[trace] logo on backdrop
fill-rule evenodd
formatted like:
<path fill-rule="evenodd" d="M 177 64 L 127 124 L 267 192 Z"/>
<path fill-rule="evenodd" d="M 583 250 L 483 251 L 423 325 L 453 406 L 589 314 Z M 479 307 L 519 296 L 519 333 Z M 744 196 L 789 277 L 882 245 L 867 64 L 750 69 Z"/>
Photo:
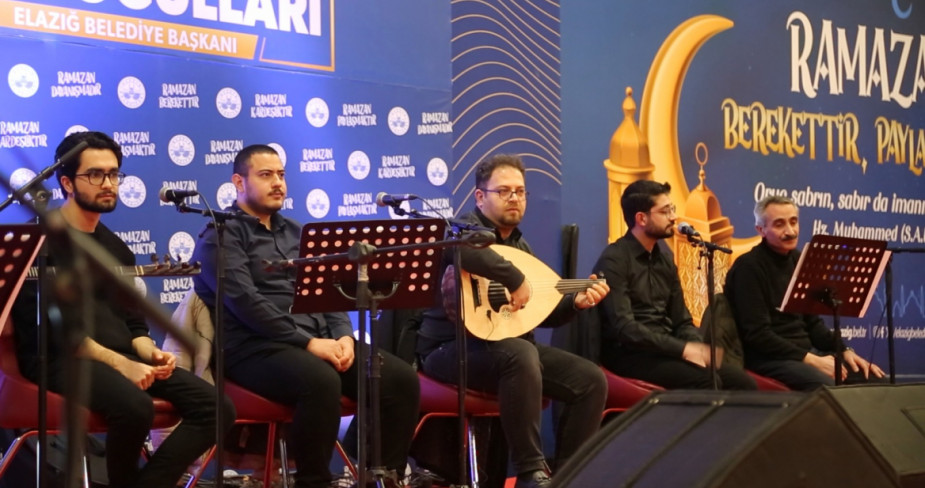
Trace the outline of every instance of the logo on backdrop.
<path fill-rule="evenodd" d="M 224 140 L 209 140 L 209 152 L 204 155 L 205 165 L 232 164 L 237 153 L 243 149 L 244 143 L 242 139 L 228 139 Z"/>
<path fill-rule="evenodd" d="M 274 93 L 261 94 L 255 94 L 254 104 L 251 108 L 250 113 L 251 118 L 293 118 L 293 108 L 288 103 L 286 94 L 282 93 L 272 94 Z"/>
<path fill-rule="evenodd" d="M 41 125 L 39 121 L 0 121 L 0 148 L 23 147 L 48 147 L 48 135 L 41 132 Z"/>
<path fill-rule="evenodd" d="M 186 262 L 191 258 L 195 247 L 195 242 L 190 234 L 181 231 L 173 234 L 170 238 L 168 244 L 168 250 L 172 258 L 179 261 Z"/>
<path fill-rule="evenodd" d="M 93 71 L 57 71 L 57 84 L 51 86 L 51 98 L 57 98 L 64 97 L 77 98 L 87 96 L 100 96 L 102 93 L 102 87 L 101 83 L 97 82 L 97 74 Z"/>
<path fill-rule="evenodd" d="M 147 297 L 147 286 L 142 278 L 136 276 L 134 279 L 134 285 L 139 294 L 143 296 L 143 297 Z"/>
<path fill-rule="evenodd" d="M 118 131 L 113 133 L 113 138 L 121 147 L 122 152 L 124 157 L 135 156 L 156 156 L 156 144 L 151 141 L 151 133 L 148 131 Z"/>
<path fill-rule="evenodd" d="M 145 100 L 146 93 L 144 84 L 137 78 L 131 76 L 127 76 L 120 81 L 118 85 L 117 91 L 120 102 L 126 107 L 131 109 L 135 109 L 141 106 Z"/>
<path fill-rule="evenodd" d="M 160 294 L 160 304 L 171 304 L 181 302 L 191 288 L 193 288 L 193 277 L 183 276 L 181 277 L 166 278 L 162 280 L 162 284 L 163 290 Z"/>
<path fill-rule="evenodd" d="M 324 100 L 316 97 L 309 100 L 306 105 L 305 112 L 307 120 L 313 127 L 319 128 L 325 126 L 329 118 L 329 108 Z"/>
<path fill-rule="evenodd" d="M 30 66 L 26 64 L 17 64 L 12 67 L 8 73 L 8 83 L 11 90 L 14 94 L 22 98 L 28 98 L 34 95 L 37 91 L 39 87 L 39 78 L 37 72 Z"/>
<path fill-rule="evenodd" d="M 66 130 L 65 135 L 66 136 L 76 133 L 89 131 L 90 130 L 86 127 L 82 125 L 73 125 Z"/>
<path fill-rule="evenodd" d="M 383 155 L 381 158 L 381 165 L 378 169 L 378 176 L 380 179 L 411 178 L 415 177 L 415 168 L 412 164 L 410 155 L 405 154 L 401 155 Z"/>
<path fill-rule="evenodd" d="M 197 85 L 194 83 L 162 83 L 161 88 L 161 95 L 158 100 L 158 108 L 177 109 L 199 108 L 199 99 Z"/>
<path fill-rule="evenodd" d="M 417 127 L 417 135 L 436 134 L 452 133 L 452 124 L 450 121 L 448 112 L 423 112 L 421 115 L 421 122 Z"/>
<path fill-rule="evenodd" d="M 334 172 L 336 168 L 333 152 L 333 148 L 328 147 L 326 148 L 302 148 L 302 159 L 299 164 L 299 171 L 303 173 L 324 172 Z"/>
<path fill-rule="evenodd" d="M 370 161 L 368 156 L 362 151 L 357 150 L 350 154 L 347 162 L 348 170 L 352 177 L 357 180 L 363 180 L 368 176 L 370 169 Z"/>
<path fill-rule="evenodd" d="M 377 121 L 376 116 L 373 112 L 373 108 L 371 103 L 344 103 L 342 106 L 342 114 L 337 116 L 337 127 L 345 126 L 349 127 L 364 126 L 373 126 L 377 125 Z"/>
<path fill-rule="evenodd" d="M 276 143 L 268 143 L 267 145 L 277 151 L 282 164 L 285 167 L 287 163 L 287 157 L 286 153 L 284 149 L 280 144 Z"/>
<path fill-rule="evenodd" d="M 194 159 L 195 153 L 195 147 L 193 141 L 187 136 L 183 134 L 177 134 L 171 138 L 168 144 L 168 153 L 170 158 L 173 163 L 179 166 L 187 166 Z"/>
<path fill-rule="evenodd" d="M 404 135 L 408 130 L 410 126 L 410 119 L 406 110 L 400 106 L 396 106 L 389 111 L 388 118 L 388 124 L 392 133 L 398 136 Z"/>
<path fill-rule="evenodd" d="M 427 177 L 431 184 L 435 186 L 441 186 L 447 181 L 448 175 L 448 167 L 445 161 L 439 157 L 435 157 L 428 162 L 427 169 Z"/>
<path fill-rule="evenodd" d="M 232 88 L 228 87 L 220 89 L 216 96 L 216 106 L 219 113 L 225 118 L 232 119 L 238 116 L 242 108 L 242 100 L 238 92 Z"/>
<path fill-rule="evenodd" d="M 342 197 L 343 204 L 337 207 L 337 217 L 350 217 L 376 215 L 378 212 L 378 206 L 375 202 L 372 193 L 366 192 L 360 192 L 356 193 L 345 193 Z"/>
<path fill-rule="evenodd" d="M 125 177 L 124 181 L 118 186 L 119 197 L 123 204 L 130 208 L 136 208 L 144 203 L 146 196 L 146 188 L 144 182 L 138 177 L 129 175 Z"/>
<path fill-rule="evenodd" d="M 306 198 L 306 208 L 310 215 L 315 218 L 318 219 L 324 218 L 328 213 L 330 209 L 330 200 L 326 192 L 320 189 L 314 189 L 309 192 Z"/>
<path fill-rule="evenodd" d="M 130 249 L 133 254 L 146 256 L 155 255 L 157 254 L 156 244 L 151 238 L 150 230 L 144 229 L 142 230 L 118 231 L 113 231 Z"/>
<path fill-rule="evenodd" d="M 220 208 L 224 210 L 230 207 L 236 200 L 237 196 L 237 191 L 232 182 L 226 182 L 219 186 L 216 192 L 216 201 Z"/>
<path fill-rule="evenodd" d="M 30 169 L 26 168 L 19 168 L 12 172 L 10 176 L 10 184 L 14 190 L 21 188 L 25 184 L 31 180 L 36 176 L 35 172 Z"/>

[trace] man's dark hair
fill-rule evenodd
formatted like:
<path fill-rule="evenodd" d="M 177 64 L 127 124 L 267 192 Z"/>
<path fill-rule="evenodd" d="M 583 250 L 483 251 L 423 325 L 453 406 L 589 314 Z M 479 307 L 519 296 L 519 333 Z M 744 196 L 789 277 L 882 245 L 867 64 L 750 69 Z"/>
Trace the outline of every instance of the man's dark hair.
<path fill-rule="evenodd" d="M 243 148 L 235 157 L 233 165 L 233 173 L 243 176 L 247 176 L 249 168 L 249 162 L 251 157 L 257 154 L 272 154 L 278 156 L 278 152 L 271 146 L 263 144 L 254 144 Z"/>
<path fill-rule="evenodd" d="M 118 143 L 105 133 L 94 131 L 86 131 L 73 133 L 64 138 L 57 147 L 55 153 L 55 161 L 82 142 L 87 142 L 88 148 L 99 149 L 106 149 L 110 150 L 115 154 L 119 168 L 121 168 L 123 156 L 121 149 Z M 62 164 L 56 171 L 56 177 L 62 190 L 64 190 L 61 180 L 65 175 L 73 182 L 78 169 L 80 165 L 80 156 L 82 151 Z"/>
<path fill-rule="evenodd" d="M 670 194 L 670 183 L 660 183 L 649 180 L 637 180 L 629 185 L 624 191 L 621 197 L 621 206 L 625 222 L 630 229 L 634 227 L 635 223 L 635 215 L 639 212 L 648 212 L 654 207 L 656 197 L 663 194 Z"/>
<path fill-rule="evenodd" d="M 508 166 L 514 168 L 525 175 L 525 168 L 522 160 L 517 155 L 505 154 L 498 154 L 484 160 L 477 165 L 475 171 L 475 184 L 476 188 L 483 189 L 485 184 L 490 180 L 492 174 L 497 167 Z"/>

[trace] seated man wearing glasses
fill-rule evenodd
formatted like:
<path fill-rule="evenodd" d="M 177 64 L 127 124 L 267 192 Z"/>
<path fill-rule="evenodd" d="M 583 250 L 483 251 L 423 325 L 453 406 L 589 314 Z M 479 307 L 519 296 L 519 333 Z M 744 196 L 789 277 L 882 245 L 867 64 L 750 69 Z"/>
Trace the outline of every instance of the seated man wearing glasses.
<path fill-rule="evenodd" d="M 694 325 L 685 303 L 676 267 L 664 239 L 674 235 L 675 207 L 669 199 L 670 185 L 641 179 L 629 185 L 621 196 L 621 205 L 625 221 L 629 229 L 626 234 L 605 248 L 593 269 L 603 274 L 612 291 L 599 308 L 602 327 L 601 359 L 604 366 L 617 375 L 639 379 L 668 388 L 713 388 L 709 347 L 703 343 L 701 332 Z M 756 384 L 742 368 L 725 365 L 718 369 L 719 387 L 726 389 L 756 389 Z"/>
<path fill-rule="evenodd" d="M 470 335 L 467 341 L 468 387 L 497 394 L 500 407 L 500 419 L 517 475 L 515 488 L 545 487 L 550 484 L 541 444 L 540 423 L 544 396 L 564 402 L 565 407 L 557 427 L 555 465 L 560 467 L 599 427 L 607 390 L 606 381 L 601 370 L 594 363 L 565 351 L 537 343 L 531 331 L 521 336 L 492 341 L 482 340 Z M 491 228 L 496 234 L 496 243 L 532 253 L 518 228 L 526 208 L 525 171 L 523 162 L 518 156 L 498 155 L 481 162 L 475 169 L 475 196 L 477 208 L 466 217 L 467 221 L 478 226 Z M 425 311 L 419 334 L 417 350 L 425 373 L 443 382 L 458 383 L 457 348 L 453 309 L 449 317 L 443 306 Z M 512 314 L 529 305 L 531 290 L 525 273 L 493 250 L 461 247 L 461 267 L 468 272 L 502 284 L 509 291 Z M 607 287 L 601 282 L 578 293 L 565 295 L 541 326 L 557 326 L 568 322 L 576 310 L 592 307 L 608 293 Z M 444 286 L 444 301 L 455 301 L 455 287 Z"/>
<path fill-rule="evenodd" d="M 80 296 L 81 303 L 60 298 L 55 305 L 58 313 L 48 313 L 51 327 L 48 357 L 48 384 L 51 391 L 63 392 L 74 379 L 74 371 L 68 369 L 66 331 L 75 331 L 78 345 L 74 351 L 89 375 L 87 407 L 104 418 L 108 426 L 106 453 L 109 486 L 121 488 L 136 487 L 174 487 L 188 466 L 215 443 L 215 388 L 188 371 L 177 369 L 175 356 L 158 348 L 149 336 L 148 326 L 137 308 L 127 306 L 112 285 L 96 279 L 92 289 Z M 58 168 L 57 178 L 67 200 L 54 212 L 71 228 L 99 244 L 124 266 L 135 266 L 135 256 L 126 244 L 100 221 L 101 215 L 114 211 L 118 198 L 118 186 L 123 180 L 121 147 L 107 135 L 99 132 L 80 132 L 67 136 L 56 149 L 56 160 L 84 141 L 89 146 Z M 36 332 L 36 287 L 34 281 L 25 284 L 14 305 L 13 317 L 20 370 L 25 377 L 36 382 L 39 372 Z M 182 421 L 143 467 L 139 470 L 139 457 L 154 418 L 153 397 L 169 400 L 182 417 Z M 49 240 L 49 265 L 63 265 L 71 260 L 73 248 L 57 240 Z M 234 421 L 234 406 L 225 398 L 223 420 L 227 429 Z M 83 327 L 83 306 L 92 308 L 92 322 Z M 76 292 L 69 286 L 69 294 Z"/>

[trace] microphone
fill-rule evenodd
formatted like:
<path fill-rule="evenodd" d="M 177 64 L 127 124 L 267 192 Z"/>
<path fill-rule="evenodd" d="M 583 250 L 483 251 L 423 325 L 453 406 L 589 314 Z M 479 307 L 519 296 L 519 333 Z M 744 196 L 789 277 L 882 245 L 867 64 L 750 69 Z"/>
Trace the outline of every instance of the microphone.
<path fill-rule="evenodd" d="M 376 204 L 381 207 L 390 206 L 396 206 L 405 201 L 415 200 L 421 198 L 413 194 L 388 194 L 384 192 L 379 192 L 376 197 Z"/>
<path fill-rule="evenodd" d="M 183 202 L 183 200 L 189 197 L 199 195 L 199 192 L 194 190 L 177 190 L 166 187 L 162 187 L 159 192 L 159 198 L 162 202 L 178 204 Z"/>
<path fill-rule="evenodd" d="M 686 222 L 682 222 L 677 226 L 679 233 L 680 233 L 689 237 L 700 237 L 700 233 L 689 224 Z"/>

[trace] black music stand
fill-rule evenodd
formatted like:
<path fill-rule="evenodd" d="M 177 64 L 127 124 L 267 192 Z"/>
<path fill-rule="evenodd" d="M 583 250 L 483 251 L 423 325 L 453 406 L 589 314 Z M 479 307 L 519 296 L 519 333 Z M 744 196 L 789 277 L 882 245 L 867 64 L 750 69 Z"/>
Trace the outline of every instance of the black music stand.
<path fill-rule="evenodd" d="M 3 308 L 0 314 L 0 331 L 8 318 L 15 298 L 27 276 L 31 265 L 38 253 L 44 240 L 44 234 L 38 224 L 17 224 L 13 225 L 0 225 L 0 300 L 3 304 Z"/>
<path fill-rule="evenodd" d="M 377 360 L 368 351 L 378 352 L 377 322 L 378 308 L 424 308 L 433 306 L 435 295 L 440 289 L 437 282 L 442 264 L 442 240 L 446 222 L 442 219 L 421 219 L 406 222 L 383 220 L 306 224 L 303 228 L 299 254 L 310 262 L 297 265 L 295 292 L 291 313 L 316 313 L 358 310 L 359 331 L 357 363 L 367 365 L 367 379 L 358 374 L 358 487 L 366 486 L 367 470 L 380 488 L 384 486 L 385 469 L 381 462 L 380 395 L 381 359 Z M 370 318 L 370 345 L 365 344 L 367 310 Z M 369 438 L 366 421 L 369 417 L 373 436 Z M 371 459 L 367 460 L 367 438 L 372 452 Z M 369 392 L 365 389 L 368 377 Z M 311 258 L 322 258 L 312 263 Z"/>
<path fill-rule="evenodd" d="M 45 237 L 40 224 L 16 224 L 12 225 L 0 225 L 0 302 L 3 306 L 0 316 L 0 332 L 5 325 L 15 300 L 34 260 L 40 254 Z M 45 399 L 47 388 L 47 370 L 46 366 L 47 336 L 45 329 L 40 324 L 39 349 L 38 353 L 41 366 L 40 372 L 38 408 L 39 429 L 37 467 L 39 473 L 36 486 L 43 487 L 45 481 L 47 441 L 46 419 L 47 415 L 47 403 Z M 44 273 L 44 260 L 40 260 L 40 273 Z M 39 293 L 39 300 L 45 300 L 44 293 Z"/>
<path fill-rule="evenodd" d="M 863 318 L 873 297 L 876 286 L 882 276 L 890 254 L 886 249 L 886 241 L 879 241 L 823 235 L 816 235 L 805 245 L 779 310 L 789 313 L 824 315 L 833 315 L 835 342 L 835 385 L 841 385 L 842 347 L 840 316 Z"/>

